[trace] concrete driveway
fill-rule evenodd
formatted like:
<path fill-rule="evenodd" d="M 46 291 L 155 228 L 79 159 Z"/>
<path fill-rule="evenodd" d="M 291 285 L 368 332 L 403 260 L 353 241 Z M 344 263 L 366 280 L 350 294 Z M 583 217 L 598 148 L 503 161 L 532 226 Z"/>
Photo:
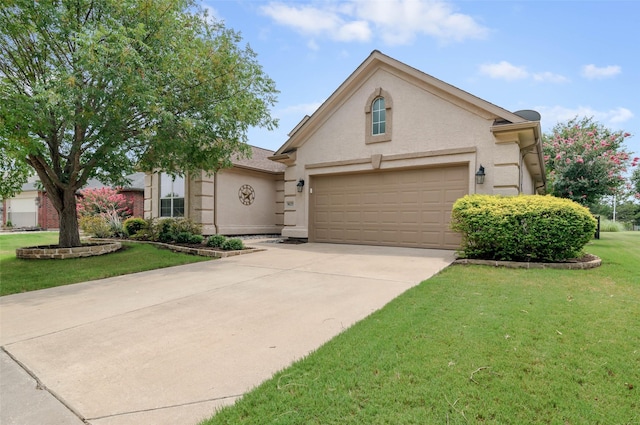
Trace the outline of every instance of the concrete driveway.
<path fill-rule="evenodd" d="M 244 393 L 387 303 L 398 295 L 449 265 L 454 258 L 452 251 L 323 244 L 292 245 L 263 243 L 264 252 L 9 296 L 0 297 L 0 424 L 76 424 L 113 425 L 136 424 L 193 424 L 213 414 L 217 408 L 232 403 Z"/>

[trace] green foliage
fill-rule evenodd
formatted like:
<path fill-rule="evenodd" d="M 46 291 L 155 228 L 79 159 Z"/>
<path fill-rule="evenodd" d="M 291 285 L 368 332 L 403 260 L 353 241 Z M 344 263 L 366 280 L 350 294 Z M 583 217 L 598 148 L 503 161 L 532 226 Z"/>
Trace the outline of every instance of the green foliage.
<path fill-rule="evenodd" d="M 99 215 L 105 219 L 111 231 L 113 237 L 121 238 L 126 237 L 126 233 L 121 216 L 115 211 L 112 211 Z"/>
<path fill-rule="evenodd" d="M 171 243 L 169 242 L 192 243 L 188 240 L 193 236 L 201 236 L 202 230 L 202 226 L 190 219 L 182 218 L 155 218 L 144 220 L 146 226 L 138 231 L 135 235 L 134 239 L 139 239 L 160 242 Z"/>
<path fill-rule="evenodd" d="M 191 239 L 194 235 L 188 232 L 180 232 L 175 235 L 175 242 L 180 243 L 190 243 Z"/>
<path fill-rule="evenodd" d="M 192 234 L 190 237 L 188 242 L 192 244 L 202 244 L 204 241 L 204 236 L 195 234 Z"/>
<path fill-rule="evenodd" d="M 212 235 L 207 238 L 207 246 L 212 247 L 221 248 L 224 243 L 227 239 L 224 235 L 217 234 L 213 235 Z"/>
<path fill-rule="evenodd" d="M 204 13 L 194 0 L 153 0 L 40 1 L 15 0 L 0 8 L 0 105 L 0 194 L 5 196 L 18 190 L 29 172 L 35 170 L 60 216 L 60 246 L 72 246 L 80 244 L 76 222 L 75 194 L 91 177 L 111 185 L 126 185 L 125 176 L 139 167 L 143 170 L 159 169 L 180 174 L 201 170 L 212 171 L 229 166 L 234 155 L 248 155 L 247 132 L 250 127 L 274 128 L 278 122 L 269 115 L 278 94 L 274 82 L 266 75 L 251 48 L 242 46 L 240 35 Z"/>
<path fill-rule="evenodd" d="M 193 234 L 202 234 L 202 226 L 191 219 L 183 218 L 172 218 L 170 219 L 161 219 L 169 223 L 170 223 L 170 231 L 174 234 L 185 232 Z"/>
<path fill-rule="evenodd" d="M 624 146 L 625 138 L 632 136 L 624 131 L 613 131 L 589 118 L 579 119 L 577 117 L 565 123 L 559 123 L 553 129 L 552 133 L 543 135 L 543 146 L 548 185 L 551 195 L 571 199 L 584 205 L 589 205 L 595 203 L 605 196 L 614 194 L 622 190 L 625 181 L 624 174 L 629 166 L 635 166 L 640 162 L 640 158 L 632 158 Z"/>
<path fill-rule="evenodd" d="M 240 250 L 244 249 L 244 245 L 241 239 L 237 238 L 229 238 L 223 242 L 221 248 L 224 250 Z"/>
<path fill-rule="evenodd" d="M 512 197 L 485 195 L 468 195 L 456 201 L 453 207 L 451 225 L 452 229 L 461 233 L 463 241 L 460 252 L 463 257 L 499 260 L 536 261 L 562 261 L 579 255 L 584 246 L 593 238 L 596 227 L 596 221 L 587 208 L 567 199 L 536 195 Z"/>
<path fill-rule="evenodd" d="M 600 231 L 603 232 L 621 232 L 629 229 L 625 228 L 627 227 L 624 223 L 620 222 L 614 222 L 610 220 L 606 219 L 601 219 L 600 226 Z"/>
<path fill-rule="evenodd" d="M 137 217 L 130 217 L 124 221 L 123 225 L 128 236 L 133 236 L 137 234 L 148 227 L 147 221 L 141 218 Z"/>
<path fill-rule="evenodd" d="M 631 189 L 634 194 L 635 199 L 636 199 L 640 200 L 640 166 L 634 170 L 630 179 Z"/>
<path fill-rule="evenodd" d="M 102 216 L 98 215 L 87 215 L 80 217 L 79 222 L 80 227 L 85 233 L 98 238 L 109 238 L 114 236 L 112 227 L 106 218 Z"/>
<path fill-rule="evenodd" d="M 173 252 L 166 249 L 160 249 L 150 244 L 122 244 L 125 248 L 114 253 L 93 257 L 58 260 L 32 260 L 16 259 L 15 248 L 22 247 L 55 244 L 58 238 L 57 232 L 31 232 L 22 234 L 10 234 L 0 235 L 0 270 L 2 270 L 2 283 L 0 287 L 0 296 L 105 278 L 178 265 L 210 260 L 210 258 Z"/>

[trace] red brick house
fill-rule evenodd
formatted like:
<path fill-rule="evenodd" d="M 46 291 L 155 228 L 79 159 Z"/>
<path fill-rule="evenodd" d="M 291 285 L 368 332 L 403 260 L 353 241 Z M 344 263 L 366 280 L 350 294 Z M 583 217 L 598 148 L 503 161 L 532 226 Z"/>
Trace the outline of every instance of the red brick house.
<path fill-rule="evenodd" d="M 22 192 L 11 198 L 4 199 L 2 203 L 2 222 L 5 226 L 9 221 L 14 228 L 28 228 L 59 229 L 59 219 L 58 214 L 45 191 L 38 188 L 37 180 L 33 179 L 22 186 Z M 128 176 L 131 181 L 130 186 L 119 189 L 120 193 L 126 197 L 130 204 L 135 217 L 143 217 L 144 211 L 144 173 L 136 173 Z M 90 180 L 86 188 L 101 188 L 106 186 L 96 180 Z"/>

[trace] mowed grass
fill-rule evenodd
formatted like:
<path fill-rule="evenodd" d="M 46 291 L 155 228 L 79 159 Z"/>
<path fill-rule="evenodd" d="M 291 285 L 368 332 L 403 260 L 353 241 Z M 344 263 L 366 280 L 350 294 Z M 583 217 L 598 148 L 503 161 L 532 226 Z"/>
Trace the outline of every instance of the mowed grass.
<path fill-rule="evenodd" d="M 115 253 L 95 257 L 61 260 L 28 260 L 15 258 L 15 248 L 22 247 L 53 244 L 58 243 L 58 234 L 53 232 L 39 232 L 37 233 L 11 234 L 0 235 L 0 296 L 70 284 L 155 269 L 209 260 L 209 258 L 177 253 L 146 244 L 124 243 L 123 249 Z"/>
<path fill-rule="evenodd" d="M 279 373 L 203 424 L 615 424 L 640 424 L 640 233 L 602 233 L 602 239 L 588 245 L 586 251 L 602 257 L 604 263 L 600 268 L 589 270 L 518 270 L 478 266 L 453 266 L 402 295 L 382 309 L 347 330 L 305 358 Z"/>

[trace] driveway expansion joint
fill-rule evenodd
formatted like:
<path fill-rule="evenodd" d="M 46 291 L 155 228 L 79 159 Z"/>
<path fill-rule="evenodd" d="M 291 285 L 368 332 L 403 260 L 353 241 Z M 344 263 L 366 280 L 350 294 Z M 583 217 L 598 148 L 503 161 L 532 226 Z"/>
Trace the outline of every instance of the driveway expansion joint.
<path fill-rule="evenodd" d="M 55 399 L 70 412 L 85 424 L 90 425 L 86 418 L 85 418 L 76 410 L 71 406 L 61 397 L 54 391 L 50 389 L 40 380 L 36 374 L 32 371 L 23 363 L 16 358 L 11 352 L 7 350 L 5 346 L 1 346 L 0 349 L 4 353 L 33 379 L 36 383 L 36 389 L 47 392 L 49 394 Z"/>

